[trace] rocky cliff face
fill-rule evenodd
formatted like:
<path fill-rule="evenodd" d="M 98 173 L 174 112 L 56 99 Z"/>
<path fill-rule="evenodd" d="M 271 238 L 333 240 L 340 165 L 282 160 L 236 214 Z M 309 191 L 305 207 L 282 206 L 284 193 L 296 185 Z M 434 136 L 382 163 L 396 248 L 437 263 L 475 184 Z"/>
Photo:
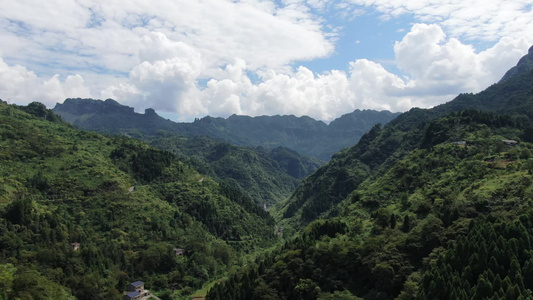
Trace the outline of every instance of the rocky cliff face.
<path fill-rule="evenodd" d="M 65 100 L 63 104 L 57 103 L 54 110 L 59 111 L 66 112 L 78 115 L 93 113 L 100 113 L 104 112 L 109 113 L 134 113 L 134 108 L 126 106 L 120 104 L 116 101 L 111 99 L 103 100 L 84 99 L 78 98 L 74 99 L 70 98 Z"/>
<path fill-rule="evenodd" d="M 114 100 L 110 99 L 104 100 L 99 100 L 75 98 L 68 98 L 62 103 L 57 103 L 53 110 L 57 114 L 61 116 L 66 121 L 72 123 L 76 123 L 79 119 L 84 117 L 87 118 L 94 115 L 106 113 L 117 114 L 134 114 L 134 108 L 121 105 Z"/>

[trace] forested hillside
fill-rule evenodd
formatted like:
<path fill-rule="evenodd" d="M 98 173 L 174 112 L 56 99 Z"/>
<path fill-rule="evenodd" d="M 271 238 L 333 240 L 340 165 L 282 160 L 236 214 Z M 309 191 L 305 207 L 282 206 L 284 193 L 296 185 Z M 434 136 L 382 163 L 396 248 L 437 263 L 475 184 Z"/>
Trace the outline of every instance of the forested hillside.
<path fill-rule="evenodd" d="M 181 161 L 185 161 L 199 172 L 203 174 L 208 174 L 218 181 L 227 183 L 242 188 L 260 207 L 265 204 L 269 207 L 287 198 L 295 189 L 301 180 L 316 170 L 324 162 L 307 157 L 287 148 L 281 147 L 273 148 L 238 146 L 222 141 L 226 139 L 232 140 L 232 132 L 218 140 L 208 137 L 210 134 L 201 124 L 175 123 L 160 117 L 152 110 L 146 110 L 145 114 L 134 113 L 133 108 L 121 105 L 113 100 L 102 101 L 85 99 L 67 99 L 64 104 L 58 104 L 54 110 L 60 114 L 63 118 L 79 127 L 104 133 L 126 135 L 146 142 L 159 149 L 169 151 L 177 155 Z"/>
<path fill-rule="evenodd" d="M 518 145 L 506 145 L 502 140 L 509 138 L 518 139 L 524 132 L 524 124 L 506 123 L 505 118 L 487 113 L 470 111 L 452 114 L 433 123 L 451 124 L 451 132 L 445 129 L 438 132 L 453 135 L 453 130 L 459 126 L 466 144 L 446 142 L 424 145 L 395 162 L 383 175 L 365 180 L 347 196 L 327 219 L 311 222 L 301 235 L 273 252 L 257 259 L 256 263 L 211 290 L 208 299 L 465 299 L 525 299 L 531 296 L 530 285 L 523 279 L 529 276 L 533 213 L 533 145 L 523 141 Z M 484 266 L 490 261 L 493 265 L 489 270 Z M 498 282 L 494 288 L 492 279 Z"/>
<path fill-rule="evenodd" d="M 188 294 L 240 261 L 243 254 L 271 245 L 276 241 L 273 219 L 248 196 L 234 185 L 220 184 L 197 172 L 170 152 L 157 150 L 139 141 L 120 137 L 107 137 L 91 132 L 81 131 L 62 121 L 40 103 L 32 103 L 25 108 L 0 103 L 0 249 L 1 299 L 122 299 L 122 292 L 128 283 L 138 280 L 144 281 L 148 289 L 166 299 Z M 184 249 L 184 255 L 177 255 L 175 249 Z M 73 247 L 79 242 L 79 250 Z"/>
<path fill-rule="evenodd" d="M 478 94 L 462 94 L 452 101 L 431 109 L 423 109 L 415 108 L 403 114 L 385 126 L 375 126 L 361 138 L 360 142 L 353 147 L 342 151 L 335 155 L 329 163 L 304 180 L 294 194 L 284 203 L 279 207 L 285 218 L 290 218 L 292 223 L 299 224 L 305 224 L 333 208 L 364 180 L 369 176 L 378 176 L 391 167 L 397 160 L 418 147 L 426 147 L 430 144 L 458 141 L 464 138 L 463 134 L 460 130 L 460 120 L 456 117 L 445 124 L 436 120 L 451 113 L 474 109 L 498 114 L 501 122 L 514 126 L 522 126 L 523 131 L 515 138 L 533 143 L 533 70 L 519 74 L 507 80 L 492 86 Z"/>
<path fill-rule="evenodd" d="M 265 204 L 269 207 L 287 198 L 296 188 L 302 179 L 315 171 L 322 163 L 314 159 L 303 156 L 292 150 L 282 147 L 268 149 L 260 147 L 254 148 L 237 146 L 205 137 L 196 137 L 188 138 L 166 133 L 162 133 L 147 140 L 150 144 L 157 148 L 170 151 L 189 164 L 202 174 L 207 174 L 219 181 L 238 186 L 244 191 L 249 194 L 256 203 L 261 206 Z"/>
<path fill-rule="evenodd" d="M 302 232 L 275 250 L 264 255 L 210 290 L 207 299 L 532 299 L 531 272 L 531 243 L 533 236 L 533 166 L 532 145 L 533 71 L 529 70 L 514 75 L 476 95 L 461 95 L 454 101 L 430 110 L 414 109 L 400 116 L 386 126 L 375 126 L 357 145 L 334 156 L 331 161 L 305 180 L 293 195 L 281 208 L 286 226 L 302 228 Z"/>

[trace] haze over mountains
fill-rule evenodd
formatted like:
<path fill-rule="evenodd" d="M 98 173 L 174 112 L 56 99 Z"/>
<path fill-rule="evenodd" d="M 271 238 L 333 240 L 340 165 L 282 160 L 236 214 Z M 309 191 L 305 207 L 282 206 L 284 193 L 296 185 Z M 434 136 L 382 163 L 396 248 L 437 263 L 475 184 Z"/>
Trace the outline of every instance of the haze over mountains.
<path fill-rule="evenodd" d="M 377 123 L 385 124 L 400 114 L 386 111 L 357 110 L 332 121 L 329 125 L 308 117 L 282 116 L 267 116 L 253 117 L 233 115 L 226 119 L 222 118 L 205 117 L 190 123 L 176 123 L 158 116 L 153 109 L 147 109 L 144 114 L 135 113 L 133 108 L 122 105 L 111 99 L 103 100 L 83 99 L 67 99 L 61 104 L 57 104 L 53 110 L 65 120 L 81 128 L 104 133 L 127 134 L 131 136 L 142 135 L 155 135 L 161 130 L 188 137 L 197 136 L 205 136 L 243 146 L 260 146 L 270 149 L 280 146 L 292 149 L 302 154 L 326 161 L 330 159 L 332 155 L 341 149 L 355 144 L 362 135 Z"/>

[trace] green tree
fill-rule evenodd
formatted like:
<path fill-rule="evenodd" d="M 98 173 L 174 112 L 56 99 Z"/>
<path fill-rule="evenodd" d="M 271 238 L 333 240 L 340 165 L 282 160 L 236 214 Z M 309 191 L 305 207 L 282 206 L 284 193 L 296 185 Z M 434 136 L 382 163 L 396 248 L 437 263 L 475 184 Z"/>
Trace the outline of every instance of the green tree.
<path fill-rule="evenodd" d="M 13 280 L 14 280 L 17 269 L 13 264 L 7 263 L 9 264 L 0 264 L 0 295 L 2 295 L 2 299 L 8 299 L 8 295 L 11 294 L 13 285 Z"/>
<path fill-rule="evenodd" d="M 318 287 L 316 283 L 310 279 L 300 279 L 298 283 L 295 287 L 294 290 L 297 295 L 298 295 L 298 299 L 309 300 L 313 300 L 317 299 L 317 298 L 320 293 L 320 287 Z"/>
<path fill-rule="evenodd" d="M 471 299 L 478 300 L 487 299 L 487 298 L 492 296 L 493 294 L 492 284 L 486 280 L 483 276 L 480 276 L 478 281 L 477 284 L 475 293 L 473 298 Z"/>

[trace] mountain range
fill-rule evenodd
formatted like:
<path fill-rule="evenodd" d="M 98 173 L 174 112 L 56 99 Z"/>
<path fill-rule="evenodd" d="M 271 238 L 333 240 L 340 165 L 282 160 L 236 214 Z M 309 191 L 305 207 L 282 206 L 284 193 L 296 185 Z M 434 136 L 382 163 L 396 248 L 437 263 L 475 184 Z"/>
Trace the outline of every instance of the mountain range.
<path fill-rule="evenodd" d="M 242 147 L 226 141 L 175 132 L 170 121 L 146 122 L 147 130 L 129 127 L 133 119 L 156 113 L 139 114 L 115 102 L 78 100 L 85 103 L 61 118 L 38 102 L 25 106 L 0 104 L 0 299 L 120 299 L 128 283 L 140 280 L 160 299 L 188 299 L 205 296 L 207 300 L 258 299 L 387 299 L 533 299 L 533 70 L 531 50 L 501 81 L 476 94 L 461 94 L 448 103 L 429 109 L 414 108 L 385 124 L 373 125 L 354 145 L 335 153 L 327 163 L 317 168 L 295 151 L 281 147 Z M 247 187 L 238 177 L 247 174 L 259 185 L 264 181 L 268 191 L 276 188 L 274 172 L 263 172 L 268 164 L 295 180 L 310 172 L 291 195 L 277 202 L 268 213 L 258 205 L 251 185 Z M 82 119 L 97 127 L 98 121 L 124 129 L 119 135 L 104 135 L 79 129 L 63 120 L 79 125 Z M 94 111 L 94 104 L 104 107 L 107 102 L 123 117 L 116 120 Z M 204 132 L 227 127 L 226 119 L 206 118 L 189 124 L 207 122 L 214 126 Z M 231 116 L 245 124 L 254 118 Z M 139 137 L 155 146 L 124 136 Z M 279 117 L 283 124 L 294 118 Z M 297 130 L 294 136 L 306 136 Z M 170 126 L 162 130 L 159 123 Z M 308 118 L 295 118 L 311 123 Z M 87 102 L 90 109 L 82 109 Z"/>
<path fill-rule="evenodd" d="M 531 63 L 532 50 L 498 83 L 477 94 L 462 94 L 449 102 L 431 109 L 412 109 L 384 126 L 374 126 L 357 144 L 334 155 L 330 162 L 305 179 L 291 197 L 280 204 L 281 224 L 299 233 L 282 247 L 257 259 L 255 264 L 237 272 L 211 290 L 206 299 L 532 299 L 533 262 L 531 258 L 533 231 L 533 69 Z"/>
<path fill-rule="evenodd" d="M 313 172 L 341 148 L 355 144 L 360 137 L 375 124 L 388 122 L 399 114 L 386 111 L 358 110 L 332 121 L 329 125 L 308 117 L 282 116 L 267 116 L 253 117 L 233 115 L 226 119 L 222 118 L 205 117 L 190 123 L 176 123 L 161 117 L 152 109 L 146 109 L 144 114 L 135 113 L 133 108 L 119 104 L 116 100 L 66 99 L 63 104 L 58 104 L 52 109 L 66 121 L 80 128 L 102 133 L 125 135 L 143 140 L 160 149 L 172 152 L 201 172 L 223 181 L 230 181 L 240 187 L 253 198 L 256 203 L 270 207 L 289 197 L 302 179 Z"/>
<path fill-rule="evenodd" d="M 357 110 L 332 121 L 329 125 L 306 116 L 298 117 L 292 115 L 280 116 L 264 116 L 254 117 L 233 115 L 226 119 L 222 118 L 205 117 L 190 123 L 176 123 L 161 117 L 152 109 L 146 109 L 144 114 L 135 113 L 133 108 L 122 105 L 111 99 L 103 100 L 83 99 L 67 99 L 61 104 L 57 104 L 52 110 L 66 121 L 80 128 L 103 133 L 120 134 L 126 134 L 133 137 L 141 137 L 145 135 L 156 135 L 160 130 L 188 137 L 204 136 L 242 146 L 263 147 L 269 149 L 275 148 L 280 146 L 289 148 L 301 154 L 325 161 L 329 160 L 333 154 L 345 147 L 354 145 L 364 133 L 377 123 L 385 124 L 400 114 L 387 111 Z"/>
<path fill-rule="evenodd" d="M 121 293 L 127 284 L 142 278 L 155 290 L 191 290 L 200 288 L 208 279 L 221 274 L 240 260 L 240 256 L 253 251 L 257 247 L 271 246 L 277 241 L 274 219 L 240 189 L 230 184 L 220 183 L 205 175 L 201 174 L 169 152 L 156 149 L 140 141 L 117 136 L 104 136 L 92 132 L 79 130 L 64 121 L 41 104 L 36 102 L 21 107 L 0 103 L 0 245 L 1 299 L 122 299 Z M 178 257 L 175 249 L 182 249 Z"/>
<path fill-rule="evenodd" d="M 446 124 L 445 128 L 436 120 L 457 112 L 472 110 L 494 113 L 501 115 L 502 123 L 522 124 L 524 132 L 519 136 L 512 136 L 529 142 L 533 142 L 531 123 L 533 119 L 533 82 L 531 74 L 533 67 L 530 62 L 533 57 L 533 50 L 527 55 L 511 70 L 520 70 L 505 75 L 505 79 L 477 94 L 461 94 L 452 101 L 430 109 L 423 109 L 415 108 L 401 115 L 384 127 L 377 125 L 362 137 L 358 144 L 336 154 L 328 164 L 322 167 L 304 181 L 295 192 L 283 205 L 284 217 L 291 218 L 297 213 L 308 212 L 307 222 L 313 220 L 319 215 L 327 211 L 353 191 L 359 184 L 369 176 L 381 174 L 387 170 L 408 153 L 420 147 L 426 147 L 445 142 L 461 141 L 465 134 L 462 130 L 461 117 L 456 117 L 456 125 Z"/>

